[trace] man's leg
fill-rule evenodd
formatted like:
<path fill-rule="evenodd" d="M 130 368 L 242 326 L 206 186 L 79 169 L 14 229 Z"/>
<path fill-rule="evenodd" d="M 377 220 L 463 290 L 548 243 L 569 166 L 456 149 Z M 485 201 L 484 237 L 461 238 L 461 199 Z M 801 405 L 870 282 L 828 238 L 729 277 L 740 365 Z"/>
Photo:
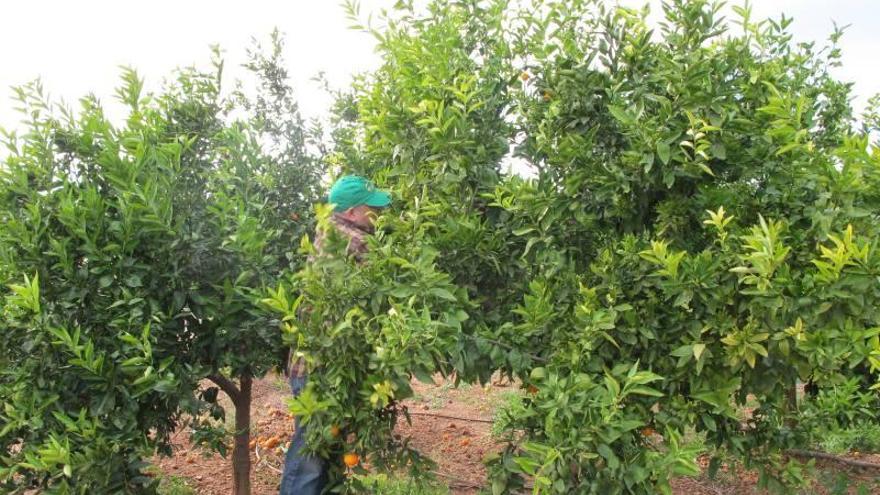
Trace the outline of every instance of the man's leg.
<path fill-rule="evenodd" d="M 302 451 L 305 445 L 306 431 L 304 426 L 300 425 L 298 417 L 295 421 L 295 431 L 292 437 L 290 447 L 286 454 L 280 489 L 280 495 L 319 495 L 327 483 L 326 467 L 323 459 L 313 456 L 304 455 Z M 307 380 L 307 376 L 292 376 L 290 382 L 293 395 L 297 396 L 304 387 Z"/>

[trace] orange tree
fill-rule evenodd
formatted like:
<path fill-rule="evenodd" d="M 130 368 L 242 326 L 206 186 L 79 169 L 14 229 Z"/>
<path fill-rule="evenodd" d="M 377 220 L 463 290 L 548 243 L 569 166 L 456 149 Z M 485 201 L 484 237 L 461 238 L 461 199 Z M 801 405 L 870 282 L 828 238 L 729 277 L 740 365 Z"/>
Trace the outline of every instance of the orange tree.
<path fill-rule="evenodd" d="M 301 261 L 288 244 L 307 230 L 320 174 L 319 162 L 308 150 L 306 134 L 279 60 L 281 44 L 275 37 L 272 51 L 253 50 L 248 65 L 260 85 L 249 99 L 237 88 L 227 96 L 221 94 L 221 62 L 212 71 L 182 70 L 158 94 L 145 94 L 135 73 L 127 70 L 117 95 L 128 111 L 121 125 L 113 125 L 94 96 L 83 98 L 78 112 L 47 104 L 36 83 L 17 90 L 27 126 L 22 136 L 4 135 L 9 152 L 0 169 L 0 272 L 3 282 L 0 394 L 5 408 L 0 413 L 0 484 L 4 493 L 139 493 L 152 491 L 156 483 L 144 474 L 145 460 L 155 452 L 170 453 L 170 434 L 181 426 L 183 414 L 191 417 L 196 440 L 225 453 L 228 433 L 223 427 L 224 410 L 217 403 L 218 388 L 201 385 L 204 378 L 212 379 L 232 400 L 235 411 L 233 462 L 235 494 L 249 493 L 250 382 L 280 362 L 281 340 L 271 314 L 254 304 L 254 297 L 284 269 L 296 269 Z"/>
<path fill-rule="evenodd" d="M 509 429 L 536 432 L 523 447 L 510 447 L 495 471 L 505 484 L 516 480 L 503 473 L 526 472 L 548 491 L 668 490 L 667 477 L 674 472 L 694 472 L 693 455 L 685 452 L 673 459 L 679 436 L 689 427 L 705 433 L 707 444 L 738 455 L 761 472 L 761 484 L 771 487 L 802 481 L 797 463 L 781 464 L 779 451 L 800 441 L 789 394 L 798 379 L 829 386 L 872 366 L 872 354 L 877 352 L 875 228 L 877 155 L 864 134 L 853 134 L 847 87 L 827 73 L 840 57 L 835 45 L 818 52 L 811 45 L 791 46 L 786 28 L 790 20 L 753 22 L 747 9 L 734 8 L 742 26 L 737 33 L 717 15 L 719 7 L 709 2 L 672 2 L 665 10 L 659 39 L 652 38 L 642 12 L 606 8 L 594 3 L 558 2 L 527 18 L 516 31 L 527 79 L 517 94 L 517 116 L 524 138 L 520 150 L 538 170 L 535 181 L 512 180 L 497 189 L 494 204 L 511 213 L 513 231 L 534 247 L 523 255 L 524 265 L 535 268 L 518 321 L 497 331 L 503 341 L 531 336 L 524 344 L 550 346 L 550 364 L 529 375 L 541 391 L 508 422 Z M 650 370 L 651 390 L 628 385 L 634 364 Z M 761 404 L 745 425 L 734 409 L 751 395 Z M 662 448 L 638 432 L 646 426 L 663 434 Z"/>
<path fill-rule="evenodd" d="M 399 401 L 412 396 L 411 377 L 431 381 L 433 373 L 452 374 L 471 380 L 489 378 L 495 366 L 477 339 L 463 340 L 462 335 L 474 336 L 488 319 L 500 324 L 505 311 L 491 298 L 478 298 L 491 285 L 507 279 L 506 240 L 492 230 L 482 214 L 488 207 L 483 195 L 492 192 L 502 176 L 499 162 L 507 151 L 511 127 L 505 120 L 510 69 L 503 56 L 504 41 L 500 37 L 503 10 L 500 3 L 490 8 L 460 8 L 436 3 L 423 19 L 412 13 L 395 20 L 379 36 L 386 64 L 377 72 L 358 81 L 355 93 L 343 95 L 338 102 L 338 118 L 332 132 L 337 146 L 329 159 L 348 171 L 367 175 L 395 189 L 393 212 L 380 218 L 378 234 L 370 239 L 369 251 L 361 265 L 344 255 L 344 240 L 331 235 L 326 253 L 271 293 L 264 303 L 283 315 L 284 335 L 313 370 L 306 389 L 290 406 L 309 427 L 309 447 L 334 461 L 331 472 L 335 490 L 366 490 L 357 476 L 344 478 L 343 454 L 354 453 L 374 467 L 386 469 L 410 468 L 415 475 L 425 473 L 425 460 L 392 432 L 397 420 L 407 414 Z M 489 270 L 473 270 L 484 261 L 506 275 L 500 276 Z M 319 228 L 327 229 L 327 211 L 320 209 Z M 311 253 L 311 241 L 304 237 L 301 251 Z M 470 54 L 483 52 L 487 58 L 477 63 Z M 410 33 L 414 25 L 420 34 Z"/>
<path fill-rule="evenodd" d="M 495 370 L 517 377 L 536 391 L 500 414 L 508 445 L 489 463 L 492 493 L 509 493 L 530 477 L 541 493 L 668 493 L 671 476 L 697 473 L 696 449 L 680 442 L 690 428 L 704 434 L 710 453 L 728 452 L 761 472 L 760 485 L 781 490 L 804 482 L 803 466 L 782 456 L 804 438 L 791 392 L 798 380 L 830 388 L 863 374 L 869 387 L 878 365 L 878 187 L 880 155 L 865 131 L 854 132 L 848 85 L 833 79 L 828 70 L 840 62 L 836 31 L 828 48 L 792 43 L 787 28 L 792 20 L 754 21 L 747 8 L 734 7 L 736 25 L 719 16 L 720 5 L 706 1 L 669 1 L 658 29 L 649 29 L 645 11 L 611 7 L 598 0 L 545 1 L 520 10 L 499 2 L 437 0 L 421 12 L 402 1 L 380 29 L 372 29 L 385 63 L 339 97 L 334 160 L 344 170 L 367 174 L 396 192 L 396 206 L 385 216 L 363 267 L 337 253 L 315 263 L 277 290 L 265 301 L 285 316 L 285 333 L 317 372 L 292 410 L 314 425 L 309 446 L 325 456 L 354 451 L 381 468 L 421 465 L 402 439 L 392 442 L 394 422 L 407 411 L 397 402 L 410 396 L 409 380 L 438 372 L 469 381 L 485 380 Z M 531 174 L 529 180 L 503 171 L 509 145 Z M 336 490 L 364 488 L 335 463 Z M 759 406 L 743 420 L 736 410 L 751 396 Z M 337 424 L 349 435 L 327 434 Z"/>

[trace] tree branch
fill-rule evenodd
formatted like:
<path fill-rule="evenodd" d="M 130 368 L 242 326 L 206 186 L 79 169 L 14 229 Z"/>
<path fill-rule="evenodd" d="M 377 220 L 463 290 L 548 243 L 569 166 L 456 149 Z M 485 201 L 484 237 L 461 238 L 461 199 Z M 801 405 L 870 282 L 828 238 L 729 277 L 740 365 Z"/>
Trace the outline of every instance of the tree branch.
<path fill-rule="evenodd" d="M 206 377 L 214 382 L 232 400 L 233 404 L 238 404 L 241 398 L 241 394 L 238 388 L 233 381 L 220 374 L 213 374 Z"/>
<path fill-rule="evenodd" d="M 541 363 L 547 363 L 548 360 L 539 356 L 525 352 L 515 347 L 505 343 L 478 335 L 462 334 L 463 336 L 472 340 L 477 341 L 478 339 L 493 345 L 512 351 L 518 352 L 534 361 Z"/>

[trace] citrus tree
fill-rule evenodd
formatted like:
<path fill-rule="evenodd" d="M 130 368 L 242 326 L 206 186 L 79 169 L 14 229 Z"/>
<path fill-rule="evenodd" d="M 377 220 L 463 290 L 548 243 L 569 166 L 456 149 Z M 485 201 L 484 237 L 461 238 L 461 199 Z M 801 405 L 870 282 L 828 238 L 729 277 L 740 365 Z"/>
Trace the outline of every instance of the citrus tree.
<path fill-rule="evenodd" d="M 523 255 L 526 266 L 536 267 L 511 338 L 529 334 L 552 349 L 549 366 L 531 370 L 528 378 L 541 390 L 513 415 L 509 427 L 537 433 L 523 447 L 512 446 L 499 463 L 503 471 L 531 474 L 549 492 L 669 489 L 666 480 L 671 474 L 696 472 L 691 451 L 675 455 L 679 437 L 690 428 L 706 434 L 707 444 L 734 453 L 761 472 L 761 485 L 773 487 L 803 481 L 797 463 L 782 463 L 781 450 L 798 442 L 791 393 L 797 380 L 830 386 L 871 365 L 877 347 L 876 293 L 876 153 L 864 135 L 853 133 L 847 86 L 828 75 L 839 58 L 835 32 L 827 49 L 817 50 L 811 44 L 792 46 L 786 29 L 791 20 L 753 22 L 747 8 L 734 8 L 740 28 L 735 30 L 718 13 L 720 5 L 709 2 L 672 2 L 665 7 L 659 37 L 652 37 L 643 11 L 604 7 L 600 2 L 553 2 L 526 16 L 514 39 L 521 41 L 523 80 L 516 102 L 524 137 L 520 151 L 537 169 L 536 181 L 512 181 L 497 189 L 494 203 L 511 213 L 514 229 L 535 247 Z M 751 395 L 760 405 L 744 425 L 735 410 Z M 651 372 L 640 377 L 636 365 Z M 662 448 L 652 432 L 661 432 Z"/>
<path fill-rule="evenodd" d="M 400 402 L 413 394 L 410 384 L 413 377 L 430 382 L 435 372 L 471 380 L 488 380 L 494 366 L 479 348 L 476 329 L 501 320 L 502 311 L 491 298 L 479 299 L 501 277 L 474 268 L 485 261 L 504 273 L 504 240 L 493 236 L 481 214 L 488 202 L 484 195 L 494 190 L 502 177 L 500 160 L 508 150 L 509 124 L 504 120 L 510 101 L 505 92 L 512 73 L 503 56 L 504 41 L 499 38 L 504 13 L 500 2 L 489 8 L 474 5 L 472 9 L 436 3 L 423 18 L 408 10 L 401 18 L 388 18 L 388 28 L 377 34 L 385 62 L 380 70 L 357 81 L 353 94 L 344 93 L 337 104 L 334 151 L 327 160 L 343 172 L 364 174 L 395 191 L 391 211 L 382 217 L 361 263 L 345 255 L 345 239 L 338 239 L 328 221 L 329 211 L 320 210 L 318 228 L 328 231 L 324 254 L 270 293 L 264 303 L 282 315 L 285 338 L 306 361 L 311 372 L 307 388 L 292 402 L 291 409 L 308 428 L 310 449 L 330 459 L 333 490 L 367 490 L 357 476 L 345 477 L 344 456 L 380 469 L 410 469 L 415 476 L 423 476 L 429 463 L 393 432 L 397 420 L 408 416 Z M 310 238 L 303 238 L 301 252 L 313 255 Z M 486 53 L 486 64 L 472 60 L 472 53 Z M 364 473 L 360 464 L 352 472 Z M 422 34 L 414 37 L 413 26 Z"/>
<path fill-rule="evenodd" d="M 248 434 L 252 380 L 281 363 L 281 340 L 271 314 L 255 304 L 255 297 L 283 271 L 297 268 L 302 260 L 289 245 L 307 230 L 320 179 L 320 163 L 311 150 L 280 61 L 281 44 L 276 35 L 271 51 L 253 50 L 248 65 L 259 85 L 247 99 L 244 88 L 221 94 L 222 64 L 218 57 L 213 71 L 180 69 L 159 93 L 147 93 L 134 71 L 125 71 L 117 97 L 129 110 L 121 125 L 112 124 L 96 97 L 84 97 L 76 111 L 48 103 L 37 83 L 16 90 L 26 121 L 25 133 L 3 135 L 9 155 L 0 168 L 0 273 L 4 279 L 0 387 L 5 410 L 0 411 L 0 481 L 6 494 L 36 489 L 49 493 L 126 493 L 152 491 L 156 483 L 143 472 L 153 452 L 170 453 L 170 434 L 189 417 L 197 440 L 225 454 L 228 432 L 223 429 L 224 410 L 218 403 L 218 386 L 230 397 L 235 409 L 233 468 L 236 494 L 249 493 Z"/>
<path fill-rule="evenodd" d="M 721 16 L 722 5 L 707 1 L 668 1 L 656 30 L 647 24 L 647 11 L 613 7 L 602 1 L 550 0 L 519 8 L 500 2 L 437 0 L 421 11 L 402 1 L 374 32 L 384 64 L 359 80 L 337 103 L 334 161 L 344 170 L 367 174 L 395 192 L 395 205 L 382 219 L 365 264 L 359 265 L 339 254 L 306 269 L 266 301 L 287 318 L 285 331 L 316 372 L 306 393 L 291 409 L 315 425 L 309 445 L 322 455 L 354 449 L 383 468 L 414 460 L 391 440 L 394 415 L 406 413 L 397 402 L 411 395 L 407 381 L 437 372 L 468 381 L 483 381 L 495 370 L 518 378 L 531 392 L 501 414 L 508 446 L 489 463 L 493 494 L 521 489 L 527 477 L 541 493 L 668 493 L 671 476 L 697 473 L 696 449 L 681 442 L 686 431 L 704 434 L 711 453 L 730 453 L 761 472 L 760 485 L 781 490 L 804 482 L 804 466 L 782 455 L 804 437 L 792 392 L 798 381 L 831 388 L 858 374 L 874 384 L 878 355 L 877 148 L 869 143 L 870 113 L 863 130 L 855 131 L 848 86 L 829 74 L 840 58 L 835 31 L 827 48 L 792 43 L 787 20 L 753 20 L 747 7 L 734 7 L 734 22 Z M 510 145 L 531 176 L 504 173 Z M 759 406 L 745 419 L 736 409 L 751 397 Z M 347 437 L 333 437 L 334 425 L 350 428 Z M 330 295 L 341 289 L 358 292 L 344 299 Z M 343 490 L 341 463 L 334 470 Z"/>

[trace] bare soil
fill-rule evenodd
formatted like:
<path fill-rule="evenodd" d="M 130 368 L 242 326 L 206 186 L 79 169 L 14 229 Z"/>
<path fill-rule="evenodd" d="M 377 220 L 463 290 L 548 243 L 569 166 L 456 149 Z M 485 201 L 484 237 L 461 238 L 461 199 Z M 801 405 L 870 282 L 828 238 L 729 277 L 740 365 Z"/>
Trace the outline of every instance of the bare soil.
<path fill-rule="evenodd" d="M 520 393 L 517 384 L 497 383 L 485 387 L 464 385 L 456 388 L 450 382 L 438 381 L 435 385 L 413 382 L 416 397 L 406 402 L 412 417 L 410 425 L 401 417 L 399 428 L 401 434 L 411 439 L 412 445 L 437 463 L 436 478 L 446 484 L 454 495 L 471 495 L 479 492 L 477 487 L 485 485 L 486 473 L 482 460 L 487 453 L 500 450 L 502 446 L 490 437 L 491 422 L 494 411 L 512 395 Z M 252 491 L 254 495 L 277 495 L 284 452 L 294 427 L 293 419 L 287 414 L 285 400 L 289 394 L 285 378 L 272 375 L 253 383 L 253 436 L 257 441 L 251 452 L 253 464 Z M 232 490 L 230 459 L 192 447 L 184 430 L 174 436 L 174 453 L 172 457 L 155 457 L 154 462 L 163 474 L 176 477 L 193 488 L 196 493 L 206 495 L 228 495 Z M 673 488 L 675 495 L 739 495 L 763 493 L 756 488 L 757 473 L 729 468 L 725 466 L 713 481 L 705 477 L 674 479 Z M 852 480 L 872 487 L 867 493 L 880 493 L 880 472 L 867 472 L 820 461 L 818 465 L 824 471 L 843 473 Z M 266 449 L 265 442 L 272 438 L 285 439 L 279 445 Z M 880 463 L 880 455 L 863 455 L 859 459 Z M 827 489 L 818 486 L 807 493 L 830 493 Z M 705 468 L 707 460 L 699 459 Z"/>

